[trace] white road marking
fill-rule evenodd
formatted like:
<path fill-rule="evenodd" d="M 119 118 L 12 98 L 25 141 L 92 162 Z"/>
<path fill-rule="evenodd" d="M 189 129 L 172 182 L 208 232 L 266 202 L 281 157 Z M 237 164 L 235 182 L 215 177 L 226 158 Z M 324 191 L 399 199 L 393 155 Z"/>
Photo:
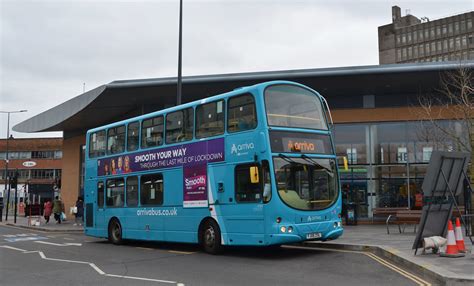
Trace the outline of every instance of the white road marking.
<path fill-rule="evenodd" d="M 35 241 L 35 243 L 39 243 L 44 244 L 58 246 L 82 246 L 82 244 L 80 243 L 66 243 L 62 244 L 49 242 L 43 241 Z"/>
<path fill-rule="evenodd" d="M 38 253 L 41 258 L 46 260 L 71 263 L 84 264 L 88 265 L 92 268 L 98 273 L 105 276 L 110 277 L 126 279 L 138 280 L 156 282 L 160 283 L 175 284 L 178 286 L 183 286 L 186 284 L 173 281 L 156 279 L 140 277 L 129 276 L 110 274 L 106 273 L 93 263 L 89 262 L 72 260 L 61 259 L 45 257 L 47 256 L 41 251 L 29 251 L 9 246 L 0 246 L 1 247 L 13 250 L 20 251 L 25 254 Z"/>
<path fill-rule="evenodd" d="M 38 240 L 43 239 L 47 239 L 46 237 L 36 236 L 30 236 L 28 237 L 20 237 L 6 238 L 5 240 L 9 242 L 26 241 Z"/>
<path fill-rule="evenodd" d="M 0 246 L 0 247 L 9 249 L 14 250 L 25 252 L 28 250 L 25 250 L 18 248 L 13 247 L 5 245 L 4 245 Z"/>
<path fill-rule="evenodd" d="M 129 276 L 118 275 L 110 274 L 105 274 L 105 276 L 120 278 L 124 278 L 138 280 L 146 281 L 150 281 L 164 283 L 174 284 L 178 284 L 178 283 L 174 281 L 162 280 L 146 278 L 137 277 Z"/>
<path fill-rule="evenodd" d="M 66 237 L 63 238 L 66 240 L 74 241 L 74 239 Z"/>

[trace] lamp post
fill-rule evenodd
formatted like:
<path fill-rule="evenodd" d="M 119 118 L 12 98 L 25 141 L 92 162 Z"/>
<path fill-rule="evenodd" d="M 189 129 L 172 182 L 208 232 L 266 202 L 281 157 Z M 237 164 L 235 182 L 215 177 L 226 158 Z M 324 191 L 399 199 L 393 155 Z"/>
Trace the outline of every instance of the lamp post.
<path fill-rule="evenodd" d="M 180 0 L 179 19 L 179 33 L 178 54 L 178 69 L 177 88 L 177 105 L 180 105 L 182 100 L 182 0 Z"/>
<path fill-rule="evenodd" d="M 7 114 L 8 117 L 7 122 L 7 128 L 6 147 L 5 168 L 5 180 L 4 178 L 5 186 L 5 191 L 8 185 L 8 193 L 7 197 L 6 208 L 5 221 L 8 221 L 9 202 L 10 198 L 10 188 L 8 172 L 9 156 L 9 152 L 10 126 L 9 128 L 10 120 L 10 114 L 14 113 L 18 113 L 27 112 L 27 110 L 20 110 L 16 111 L 0 111 L 0 113 Z"/>

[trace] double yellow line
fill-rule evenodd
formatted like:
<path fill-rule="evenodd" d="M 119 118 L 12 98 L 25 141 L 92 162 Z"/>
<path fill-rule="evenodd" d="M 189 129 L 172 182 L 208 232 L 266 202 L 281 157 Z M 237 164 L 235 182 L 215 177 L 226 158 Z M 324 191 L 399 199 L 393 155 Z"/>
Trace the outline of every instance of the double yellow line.
<path fill-rule="evenodd" d="M 286 248 L 304 249 L 325 251 L 338 252 L 351 253 L 355 253 L 365 255 L 369 257 L 384 266 L 390 269 L 411 280 L 417 284 L 421 286 L 431 286 L 432 284 L 413 274 L 404 270 L 397 266 L 381 258 L 374 254 L 369 252 L 357 251 L 347 250 L 333 249 L 314 247 L 292 246 L 283 246 Z"/>

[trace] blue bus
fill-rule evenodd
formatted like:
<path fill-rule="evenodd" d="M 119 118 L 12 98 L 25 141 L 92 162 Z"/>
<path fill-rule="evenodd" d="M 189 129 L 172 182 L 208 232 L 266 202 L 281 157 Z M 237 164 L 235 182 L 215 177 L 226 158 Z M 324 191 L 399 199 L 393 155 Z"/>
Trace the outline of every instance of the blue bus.
<path fill-rule="evenodd" d="M 85 235 L 106 238 L 118 245 L 125 239 L 162 241 L 186 243 L 200 243 L 207 253 L 219 253 L 224 245 L 240 245 L 265 246 L 313 240 L 337 239 L 343 232 L 341 221 L 341 193 L 334 142 L 331 131 L 332 120 L 326 100 L 315 91 L 298 83 L 283 81 L 272 81 L 251 86 L 92 129 L 87 132 L 85 186 Z"/>

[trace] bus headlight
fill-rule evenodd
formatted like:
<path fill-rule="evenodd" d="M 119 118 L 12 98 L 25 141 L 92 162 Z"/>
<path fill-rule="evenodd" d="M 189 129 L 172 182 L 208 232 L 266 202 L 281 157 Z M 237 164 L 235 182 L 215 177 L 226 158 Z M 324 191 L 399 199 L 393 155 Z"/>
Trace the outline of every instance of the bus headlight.
<path fill-rule="evenodd" d="M 280 229 L 281 232 L 284 233 L 286 232 L 286 227 L 285 226 L 281 226 Z"/>
<path fill-rule="evenodd" d="M 293 232 L 293 228 L 294 227 L 290 226 L 288 228 L 288 233 L 292 233 Z"/>

